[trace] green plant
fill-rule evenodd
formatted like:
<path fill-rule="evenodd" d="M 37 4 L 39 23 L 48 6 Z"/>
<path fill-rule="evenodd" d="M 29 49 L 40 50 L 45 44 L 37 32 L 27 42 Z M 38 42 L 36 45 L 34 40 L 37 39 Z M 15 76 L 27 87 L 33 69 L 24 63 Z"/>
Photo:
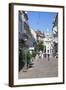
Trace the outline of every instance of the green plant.
<path fill-rule="evenodd" d="M 37 44 L 37 48 L 39 52 L 40 50 L 43 51 L 44 47 L 43 42 L 41 41 Z"/>
<path fill-rule="evenodd" d="M 32 57 L 34 57 L 35 59 L 36 53 L 34 50 L 32 53 Z"/>
<path fill-rule="evenodd" d="M 31 62 L 32 54 L 28 51 L 26 55 L 27 59 L 27 64 L 30 64 Z"/>

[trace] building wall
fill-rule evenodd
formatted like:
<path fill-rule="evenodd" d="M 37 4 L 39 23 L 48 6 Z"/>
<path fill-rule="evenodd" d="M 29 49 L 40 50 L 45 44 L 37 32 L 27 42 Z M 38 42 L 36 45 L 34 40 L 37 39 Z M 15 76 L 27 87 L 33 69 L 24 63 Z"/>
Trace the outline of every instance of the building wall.
<path fill-rule="evenodd" d="M 53 29 L 52 27 L 53 35 L 53 54 L 55 57 L 58 52 L 58 14 L 56 14 L 55 20 L 53 22 Z"/>
<path fill-rule="evenodd" d="M 35 30 L 34 30 L 31 28 L 30 28 L 32 36 L 33 36 L 36 42 L 37 38 Z"/>
<path fill-rule="evenodd" d="M 54 40 L 55 41 L 57 42 L 58 40 L 58 14 L 56 14 L 55 20 L 53 22 L 53 27 L 52 28 Z"/>
<path fill-rule="evenodd" d="M 27 46 L 29 49 L 30 47 L 34 47 L 34 44 L 35 44 L 35 39 L 36 39 L 35 32 L 30 27 L 28 23 L 28 20 L 29 19 L 27 13 L 25 11 L 19 11 L 19 40 L 24 40 L 25 41 L 25 46 Z M 25 40 L 26 40 L 26 41 Z M 23 44 L 23 43 L 22 43 Z"/>
<path fill-rule="evenodd" d="M 47 53 L 52 54 L 52 40 L 47 38 L 45 38 L 44 43 L 44 44 L 46 47 L 46 54 L 49 54 Z M 48 51 L 49 49 L 49 53 Z"/>

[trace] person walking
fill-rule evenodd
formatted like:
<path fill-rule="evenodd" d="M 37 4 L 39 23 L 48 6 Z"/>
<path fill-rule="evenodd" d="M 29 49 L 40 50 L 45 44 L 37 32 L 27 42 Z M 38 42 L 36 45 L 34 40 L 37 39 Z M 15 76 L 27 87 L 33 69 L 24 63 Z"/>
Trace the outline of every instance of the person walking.
<path fill-rule="evenodd" d="M 50 54 L 49 53 L 49 49 L 48 51 L 48 62 L 49 60 Z"/>
<path fill-rule="evenodd" d="M 42 51 L 40 51 L 39 53 L 39 57 L 40 59 L 42 55 Z"/>

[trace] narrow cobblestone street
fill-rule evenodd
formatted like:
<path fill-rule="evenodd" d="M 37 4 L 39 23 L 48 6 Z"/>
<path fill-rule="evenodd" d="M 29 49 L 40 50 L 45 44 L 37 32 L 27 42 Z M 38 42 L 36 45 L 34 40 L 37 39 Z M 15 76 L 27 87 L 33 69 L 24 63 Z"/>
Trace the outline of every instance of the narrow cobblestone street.
<path fill-rule="evenodd" d="M 35 60 L 33 62 L 33 67 L 32 67 L 26 70 L 28 71 L 24 72 L 23 69 L 19 72 L 19 79 L 24 78 L 37 78 L 46 77 L 44 78 L 49 77 L 57 77 L 58 75 L 58 60 L 56 58 L 50 57 L 49 61 L 48 62 L 48 58 L 43 57 L 45 58 L 40 58 L 37 56 Z"/>

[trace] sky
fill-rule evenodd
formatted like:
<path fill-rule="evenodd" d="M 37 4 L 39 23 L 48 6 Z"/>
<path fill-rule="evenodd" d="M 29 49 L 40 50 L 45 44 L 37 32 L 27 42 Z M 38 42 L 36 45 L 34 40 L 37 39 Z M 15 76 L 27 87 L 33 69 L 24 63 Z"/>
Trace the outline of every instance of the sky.
<path fill-rule="evenodd" d="M 29 11 L 27 12 L 28 16 L 28 22 L 31 28 L 35 30 L 35 31 L 39 30 L 43 32 L 51 32 L 52 30 L 52 26 L 53 20 L 55 17 L 57 13 L 51 12 L 39 12 Z"/>

